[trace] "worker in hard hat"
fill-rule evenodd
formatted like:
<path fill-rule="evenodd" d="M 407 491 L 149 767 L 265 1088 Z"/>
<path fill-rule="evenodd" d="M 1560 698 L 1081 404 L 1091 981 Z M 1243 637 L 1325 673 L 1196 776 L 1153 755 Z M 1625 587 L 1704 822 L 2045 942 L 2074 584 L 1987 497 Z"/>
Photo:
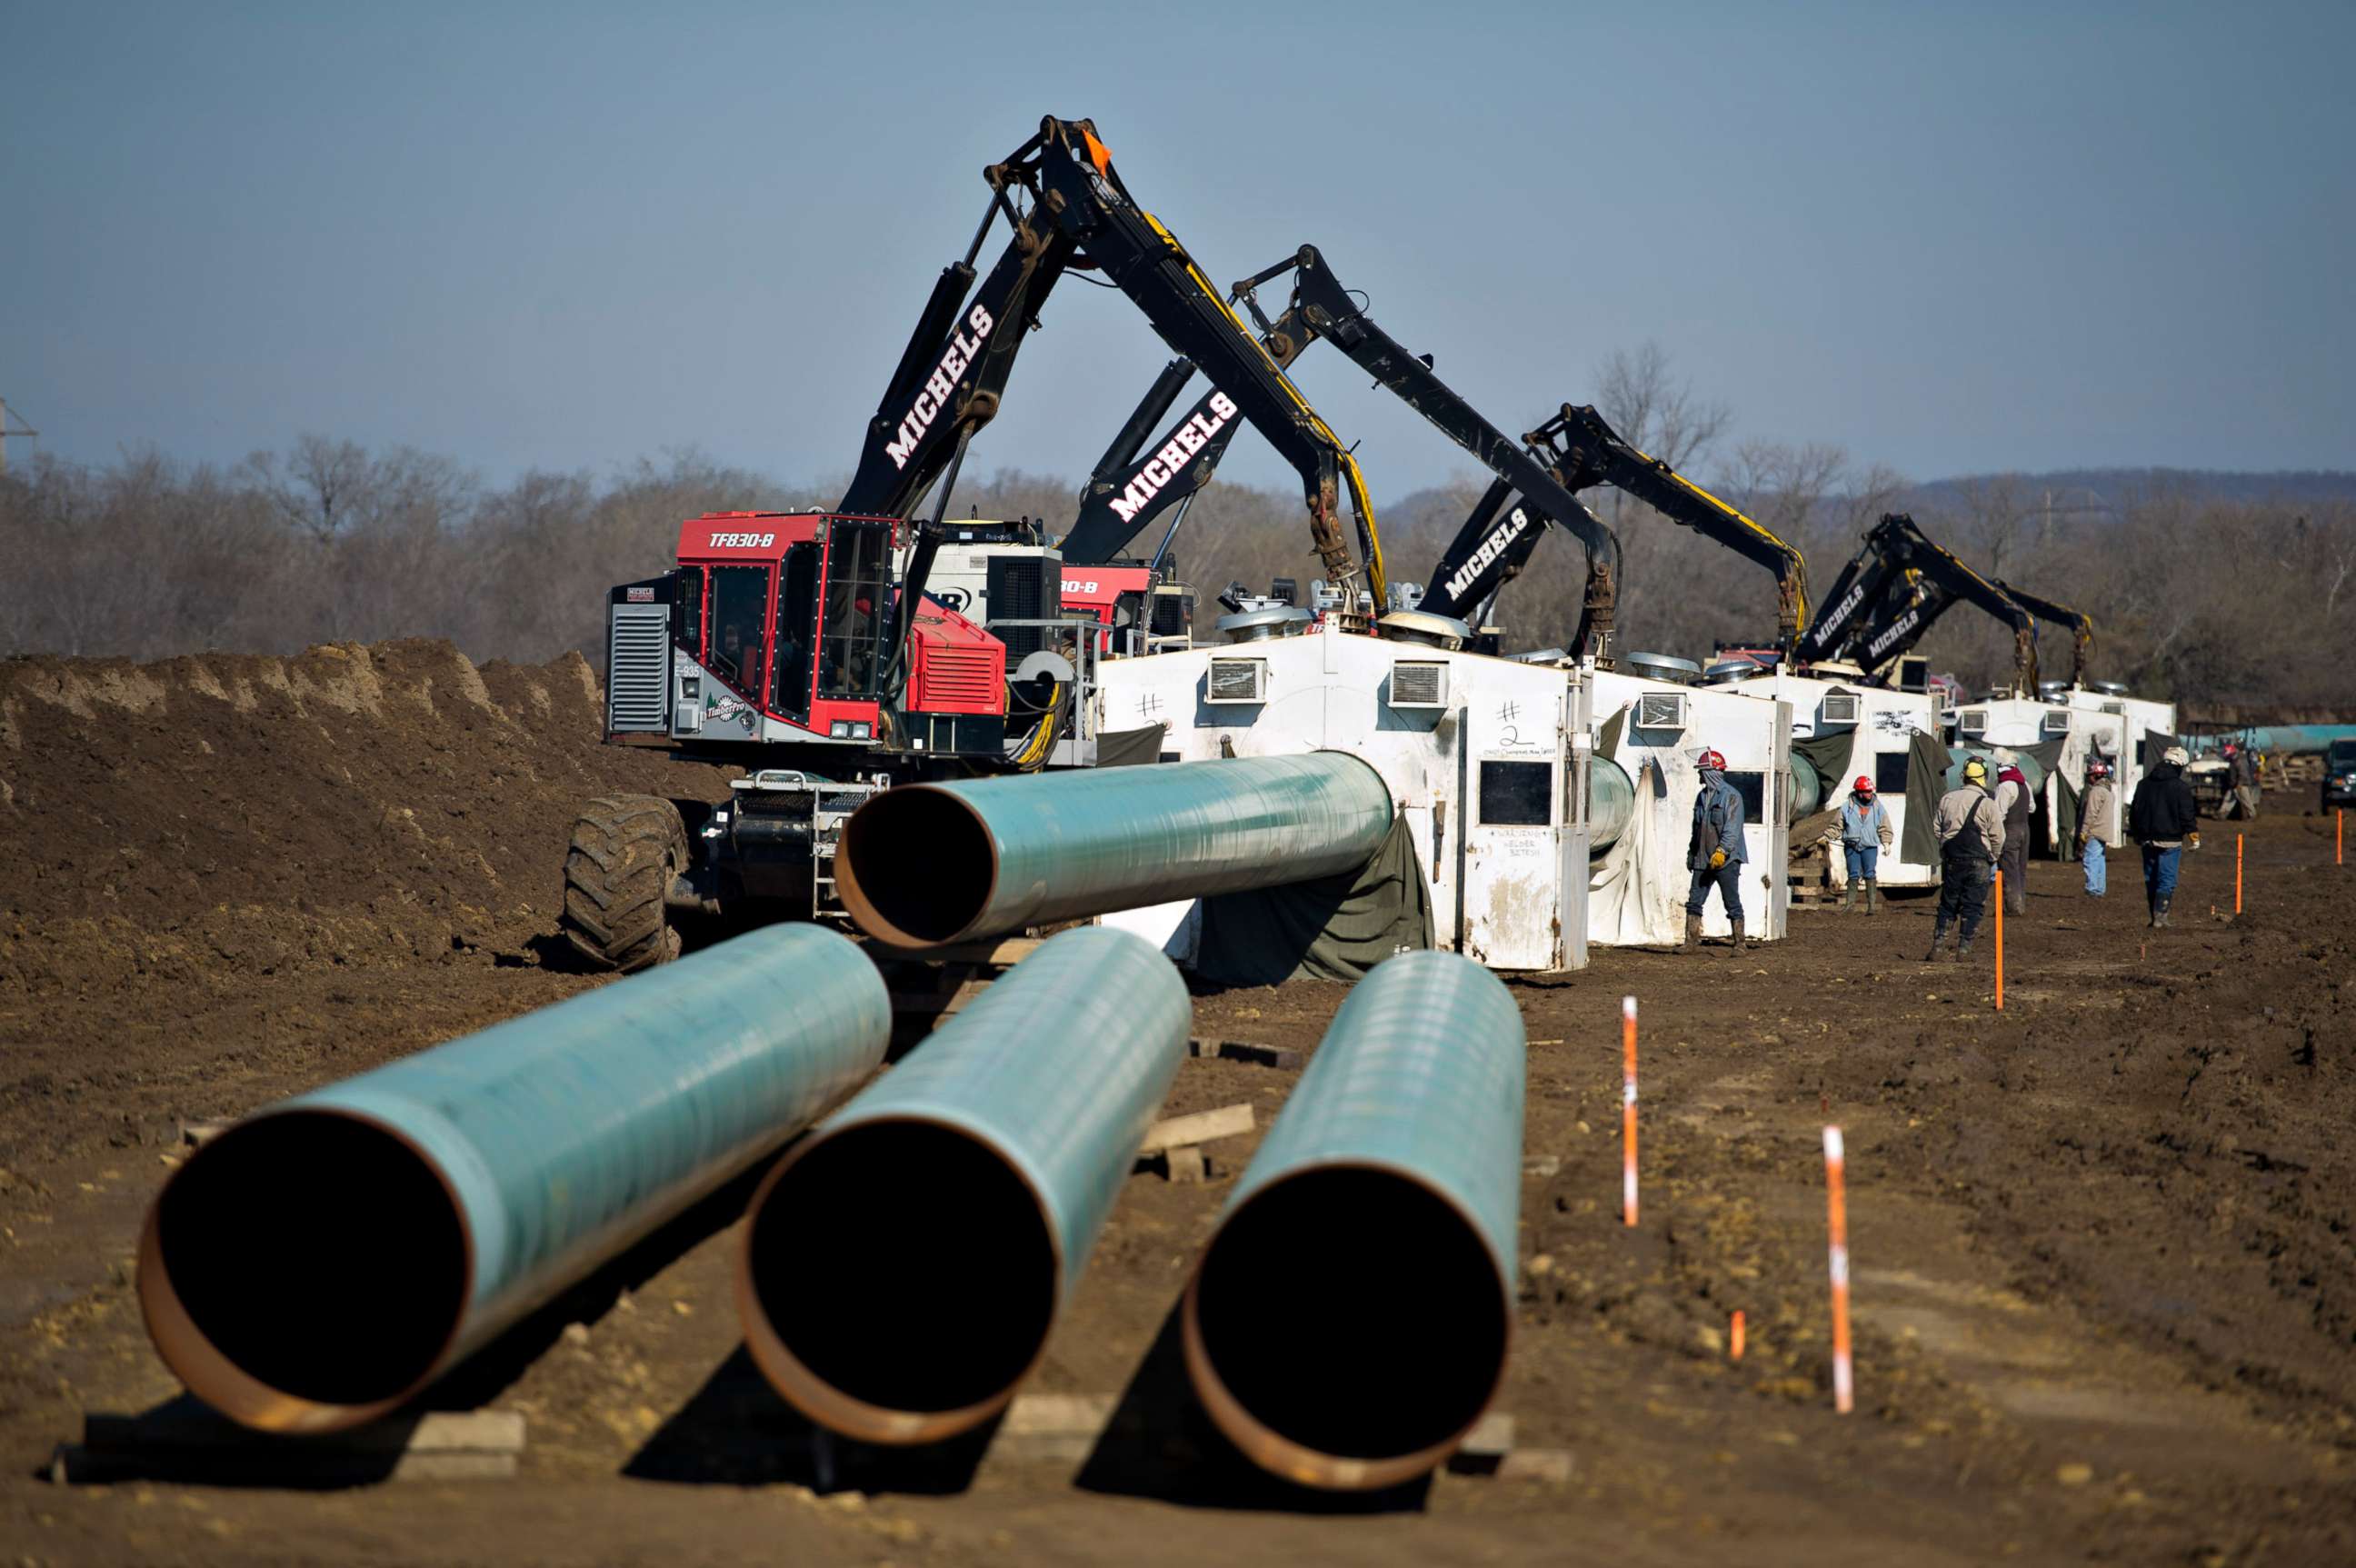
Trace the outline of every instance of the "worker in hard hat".
<path fill-rule="evenodd" d="M 1716 886 L 1731 926 L 1731 949 L 1739 952 L 1745 947 L 1744 918 L 1740 892 L 1740 875 L 1746 858 L 1744 844 L 1745 807 L 1742 796 L 1725 778 L 1726 759 L 1713 749 L 1704 751 L 1697 760 L 1702 787 L 1695 801 L 1688 853 L 1691 880 L 1682 946 L 1699 946 L 1708 891 Z"/>
<path fill-rule="evenodd" d="M 1894 830 L 1869 777 L 1859 775 L 1839 811 L 1839 831 L 1846 865 L 1847 879 L 1842 908 L 1845 913 L 1855 908 L 1860 882 L 1864 889 L 1864 909 L 1869 915 L 1878 912 L 1878 856 L 1894 843 Z"/>
<path fill-rule="evenodd" d="M 2081 857 L 2084 874 L 2084 890 L 2087 896 L 2099 898 L 2106 895 L 2106 856 L 2115 831 L 2113 825 L 2117 811 L 2116 786 L 2113 780 L 2111 765 L 2097 756 L 2089 759 L 2085 768 L 2086 785 L 2080 807 Z"/>
<path fill-rule="evenodd" d="M 2129 832 L 2142 851 L 2151 929 L 2166 928 L 2183 849 L 2187 843 L 2199 847 L 2197 806 L 2183 771 L 2190 758 L 2181 745 L 2167 747 L 2160 764 L 2150 770 L 2137 787 L 2129 809 Z"/>
<path fill-rule="evenodd" d="M 2003 875 L 2003 892 L 2008 910 L 2014 915 L 2025 915 L 2032 796 L 2025 772 L 2019 768 L 2018 755 L 2008 748 L 1996 752 L 1997 770 L 1993 794 L 1997 811 L 2004 825 L 2004 839 L 1997 865 Z"/>
<path fill-rule="evenodd" d="M 1989 771 L 1986 761 L 1975 757 L 1965 762 L 1961 784 L 1943 796 L 1936 810 L 1934 830 L 1941 854 L 1942 885 L 1933 939 L 1924 961 L 1934 961 L 1951 923 L 1959 929 L 1954 957 L 1959 961 L 1968 956 L 1985 906 L 1996 861 L 2004 844 L 2004 822 L 1989 788 Z"/>

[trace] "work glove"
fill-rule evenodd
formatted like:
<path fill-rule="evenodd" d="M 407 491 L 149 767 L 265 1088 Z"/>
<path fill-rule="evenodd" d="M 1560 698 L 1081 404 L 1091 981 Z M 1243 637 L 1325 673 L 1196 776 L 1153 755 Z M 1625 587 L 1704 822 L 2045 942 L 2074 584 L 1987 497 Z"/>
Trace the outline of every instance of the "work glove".
<path fill-rule="evenodd" d="M 2201 846 L 2200 834 L 2197 831 L 2190 833 L 2187 840 L 2187 846 L 2190 850 L 2198 851 Z"/>
<path fill-rule="evenodd" d="M 1712 852 L 1708 862 L 1709 869 L 1715 870 L 1722 868 L 1728 858 L 1726 852 L 1722 848 Z"/>

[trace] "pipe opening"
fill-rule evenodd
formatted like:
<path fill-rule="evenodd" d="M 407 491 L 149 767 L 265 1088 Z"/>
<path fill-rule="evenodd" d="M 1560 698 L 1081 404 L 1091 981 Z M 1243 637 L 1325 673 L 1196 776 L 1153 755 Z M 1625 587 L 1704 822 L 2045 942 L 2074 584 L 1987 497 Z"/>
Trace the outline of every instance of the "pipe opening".
<path fill-rule="evenodd" d="M 995 1151 L 965 1132 L 926 1122 L 891 1120 L 855 1124 L 820 1139 L 779 1172 L 751 1219 L 746 1255 L 753 1305 L 796 1367 L 764 1363 L 774 1382 L 809 1414 L 855 1435 L 898 1439 L 905 1431 L 869 1431 L 845 1400 L 885 1412 L 932 1416 L 966 1412 L 972 1418 L 916 1434 L 942 1437 L 986 1417 L 1037 1360 L 1055 1316 L 1059 1287 L 1058 1251 L 1040 1201 L 1025 1180 Z"/>
<path fill-rule="evenodd" d="M 364 1407 L 399 1401 L 429 1378 L 460 1326 L 470 1289 L 470 1246 L 466 1224 L 439 1171 L 408 1141 L 369 1122 L 336 1112 L 291 1112 L 241 1123 L 198 1152 L 158 1195 L 143 1254 L 138 1287 L 160 1350 L 191 1391 L 234 1417 L 264 1416 L 288 1399 L 322 1406 Z"/>
<path fill-rule="evenodd" d="M 1362 1166 L 1327 1166 L 1283 1178 L 1255 1195 L 1223 1224 L 1202 1260 L 1188 1305 L 1206 1362 L 1243 1415 L 1274 1435 L 1318 1455 L 1370 1462 L 1411 1455 L 1453 1440 L 1476 1420 L 1499 1386 L 1511 1311 L 1488 1247 L 1460 1210 L 1425 1187 L 1395 1172 Z M 1312 1333 L 1271 1333 L 1270 1324 L 1312 1326 Z"/>
<path fill-rule="evenodd" d="M 908 948 L 939 945 L 960 939 L 987 908 L 996 880 L 997 860 L 992 836 L 977 813 L 958 797 L 938 789 L 905 786 L 877 794 L 849 819 L 841 832 L 836 865 L 839 892 L 862 929 L 881 940 Z"/>

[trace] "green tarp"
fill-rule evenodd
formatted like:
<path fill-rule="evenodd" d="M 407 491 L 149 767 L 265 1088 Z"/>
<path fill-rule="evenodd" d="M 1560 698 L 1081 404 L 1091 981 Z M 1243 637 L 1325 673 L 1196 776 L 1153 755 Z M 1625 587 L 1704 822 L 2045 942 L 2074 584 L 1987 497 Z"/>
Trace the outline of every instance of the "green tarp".
<path fill-rule="evenodd" d="M 1815 809 L 1818 812 L 1837 809 L 1855 776 L 1850 770 L 1859 732 L 1851 728 L 1817 736 L 1794 737 L 1790 746 L 1794 755 L 1804 757 L 1815 769 L 1822 790 Z"/>
<path fill-rule="evenodd" d="M 1158 762 L 1167 732 L 1165 726 L 1157 725 L 1124 731 L 1099 732 L 1098 737 L 1097 766 L 1102 768 L 1153 764 Z"/>
<path fill-rule="evenodd" d="M 1402 814 L 1371 860 L 1361 870 L 1274 888 L 1209 897 L 1202 900 L 1201 929 L 1194 970 L 1205 980 L 1222 985 L 1274 985 L 1294 977 L 1354 983 L 1376 963 L 1398 951 L 1431 948 L 1434 942 L 1432 908 L 1420 865 L 1416 856 L 1407 818 Z"/>
<path fill-rule="evenodd" d="M 1935 829 L 1937 805 L 1952 757 L 1947 747 L 1933 735 L 1917 730 L 1909 738 L 1905 821 L 1900 845 L 1901 859 L 1919 865 L 1937 865 L 1940 859 Z"/>

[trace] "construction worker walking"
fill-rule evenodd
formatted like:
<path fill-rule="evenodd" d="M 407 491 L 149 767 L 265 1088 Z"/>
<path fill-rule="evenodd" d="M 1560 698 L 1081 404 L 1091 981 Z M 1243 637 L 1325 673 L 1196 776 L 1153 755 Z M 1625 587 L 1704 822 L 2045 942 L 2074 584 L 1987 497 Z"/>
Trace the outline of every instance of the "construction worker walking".
<path fill-rule="evenodd" d="M 2166 928 L 2185 843 L 2199 847 L 2197 806 L 2183 772 L 2190 757 L 2181 746 L 2166 748 L 2161 763 L 2147 774 L 2136 788 L 2129 811 L 2129 832 L 2142 851 L 2151 929 Z"/>
<path fill-rule="evenodd" d="M 1958 928 L 1955 959 L 1967 958 L 1985 907 L 1995 863 L 2004 842 L 2004 823 L 1988 787 L 1988 768 L 1983 760 L 1975 757 L 1964 764 L 1963 783 L 1942 797 L 1936 811 L 1934 829 L 1941 853 L 1942 885 L 1933 939 L 1924 962 L 1935 961 L 1950 924 Z"/>
<path fill-rule="evenodd" d="M 1687 864 L 1692 874 L 1682 946 L 1699 946 L 1708 892 L 1716 886 L 1731 925 L 1731 950 L 1740 951 L 1746 947 L 1739 877 L 1746 859 L 1743 831 L 1746 816 L 1742 795 L 1725 779 L 1725 757 L 1715 750 L 1705 750 L 1697 760 L 1702 786 L 1695 803 Z"/>
<path fill-rule="evenodd" d="M 1878 856 L 1894 843 L 1894 832 L 1887 812 L 1879 800 L 1871 778 L 1860 775 L 1855 779 L 1851 792 L 1839 810 L 1839 829 L 1847 872 L 1843 909 L 1845 913 L 1855 908 L 1860 881 L 1864 888 L 1864 910 L 1869 915 L 1878 912 Z"/>
<path fill-rule="evenodd" d="M 2110 764 L 2099 757 L 2092 757 L 2086 762 L 2086 786 L 2080 808 L 2081 857 L 2084 874 L 2084 890 L 2087 896 L 2099 898 L 2106 895 L 2106 855 L 2115 830 L 2112 825 L 2117 811 L 2116 787 L 2112 779 Z"/>
<path fill-rule="evenodd" d="M 2259 814 L 2261 800 L 2261 771 L 2259 758 L 2254 746 L 2245 744 L 2226 743 L 2222 753 L 2228 758 L 2237 817 L 2244 821 L 2255 820 Z"/>

